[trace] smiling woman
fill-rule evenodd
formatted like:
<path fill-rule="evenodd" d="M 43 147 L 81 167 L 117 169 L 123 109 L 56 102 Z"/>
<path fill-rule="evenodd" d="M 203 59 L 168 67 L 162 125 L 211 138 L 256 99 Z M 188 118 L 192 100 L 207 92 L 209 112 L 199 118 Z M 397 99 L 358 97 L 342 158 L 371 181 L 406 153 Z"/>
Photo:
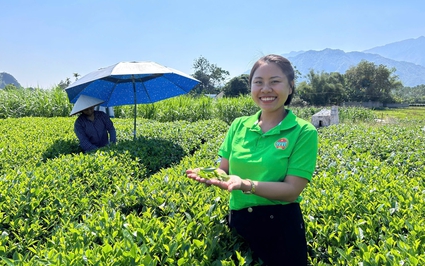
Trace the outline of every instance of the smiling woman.
<path fill-rule="evenodd" d="M 187 176 L 197 181 L 216 186 L 230 192 L 229 217 L 229 226 L 237 232 L 250 246 L 256 259 L 265 263 L 264 265 L 294 265 L 298 266 L 307 265 L 307 247 L 305 235 L 305 226 L 299 203 L 303 200 L 300 194 L 311 180 L 315 169 L 318 147 L 318 137 L 316 128 L 310 123 L 295 116 L 294 112 L 284 107 L 291 103 L 294 87 L 294 70 L 287 59 L 278 55 L 268 55 L 259 59 L 254 65 L 250 73 L 251 97 L 260 109 L 255 115 L 239 117 L 233 121 L 221 146 L 218 153 L 221 158 L 219 168 L 214 171 L 227 175 L 228 179 L 212 178 L 206 178 L 200 168 L 186 170 Z"/>

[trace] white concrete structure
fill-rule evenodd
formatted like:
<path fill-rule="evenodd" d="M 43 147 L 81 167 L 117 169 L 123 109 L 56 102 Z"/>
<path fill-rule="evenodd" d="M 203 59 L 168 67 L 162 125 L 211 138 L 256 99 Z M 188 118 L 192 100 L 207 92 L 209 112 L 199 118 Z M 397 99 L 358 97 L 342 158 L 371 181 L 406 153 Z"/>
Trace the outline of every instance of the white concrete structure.
<path fill-rule="evenodd" d="M 312 123 L 316 128 L 321 127 L 328 126 L 339 123 L 339 119 L 338 108 L 337 106 L 333 106 L 332 105 L 331 110 L 323 109 L 317 113 L 312 116 Z"/>

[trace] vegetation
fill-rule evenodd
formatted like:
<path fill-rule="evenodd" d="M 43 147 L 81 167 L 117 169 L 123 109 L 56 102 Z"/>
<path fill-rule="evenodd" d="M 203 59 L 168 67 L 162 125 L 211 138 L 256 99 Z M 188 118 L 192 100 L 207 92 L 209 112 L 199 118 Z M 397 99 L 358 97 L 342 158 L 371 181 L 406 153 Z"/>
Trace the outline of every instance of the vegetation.
<path fill-rule="evenodd" d="M 383 65 L 376 66 L 373 62 L 361 61 L 358 65 L 348 69 L 344 75 L 336 72 L 332 73 L 316 73 L 312 69 L 307 76 L 307 81 L 301 82 L 298 87 L 298 93 L 301 99 L 312 105 L 340 105 L 345 101 L 364 102 L 371 101 L 375 102 L 390 103 L 401 99 L 401 97 L 395 97 L 392 92 L 399 90 L 402 86 L 401 82 L 393 74 L 396 70 L 390 69 Z"/>
<path fill-rule="evenodd" d="M 425 226 L 425 221 L 421 218 L 424 211 L 421 206 L 424 199 L 422 195 L 424 188 L 423 176 L 425 172 L 421 162 L 417 159 L 424 141 L 422 129 L 416 124 L 405 123 L 407 125 L 395 124 L 372 127 L 366 124 L 354 125 L 341 125 L 337 127 L 329 127 L 320 131 L 320 145 L 318 170 L 310 189 L 304 193 L 306 213 L 309 218 L 307 225 L 310 245 L 314 251 L 313 265 L 420 265 L 424 263 L 425 231 L 419 228 Z"/>
<path fill-rule="evenodd" d="M 411 87 L 400 87 L 392 91 L 392 93 L 396 99 L 400 102 L 407 103 L 415 104 L 416 103 L 424 104 L 425 106 L 425 85 L 417 85 L 419 86 Z"/>
<path fill-rule="evenodd" d="M 201 120 L 209 120 L 218 119 L 230 124 L 236 117 L 253 114 L 259 110 L 250 97 L 246 95 L 233 98 L 224 98 L 214 99 L 204 96 L 195 98 L 190 96 L 184 95 L 151 104 L 139 104 L 137 107 L 137 119 L 147 119 L 162 122 L 181 121 L 181 120 L 193 122 Z M 22 89 L 0 90 L 0 118 L 13 118 L 33 116 L 34 117 L 68 117 L 73 105 L 70 104 L 65 92 L 59 87 L 53 90 L 31 89 Z M 375 117 L 371 110 L 363 108 L 345 107 L 339 109 L 341 121 L 362 119 L 364 121 L 372 121 Z M 299 117 L 308 119 L 323 108 L 310 106 L 305 108 L 297 107 L 290 107 Z M 115 118 L 134 118 L 134 110 L 132 105 L 114 107 Z"/>
<path fill-rule="evenodd" d="M 244 74 L 237 77 L 232 78 L 224 87 L 223 90 L 225 96 L 228 97 L 237 97 L 243 95 L 247 95 L 250 93 L 249 80 L 249 75 L 245 74 Z"/>
<path fill-rule="evenodd" d="M 348 100 L 348 94 L 346 90 L 346 81 L 343 75 L 339 73 L 323 73 L 319 74 L 311 70 L 307 77 L 307 81 L 301 82 L 297 89 L 297 93 L 301 99 L 312 105 L 320 105 L 324 106 L 329 105 L 339 105 Z"/>
<path fill-rule="evenodd" d="M 331 73 L 322 72 L 318 73 L 311 69 L 309 73 L 305 76 L 306 81 L 298 82 L 301 74 L 294 65 L 296 88 L 296 94 L 293 101 L 295 106 L 318 106 L 341 105 L 346 101 L 365 102 L 400 103 L 421 104 L 425 104 L 425 85 L 420 85 L 412 88 L 408 87 L 403 87 L 401 82 L 395 74 L 396 69 L 389 69 L 384 65 L 375 65 L 374 63 L 363 60 L 357 65 L 350 68 L 344 73 L 335 72 Z M 197 97 L 201 95 L 210 94 L 214 95 L 221 93 L 226 97 L 237 97 L 249 94 L 250 90 L 247 73 L 227 80 L 230 73 L 214 64 L 210 63 L 205 57 L 201 56 L 194 60 L 193 64 L 194 74 L 191 75 L 201 82 L 190 92 L 190 95 Z M 7 86 L 9 90 L 12 88 L 20 88 L 20 85 L 11 81 L 9 85 L 2 79 L 2 75 L 9 75 L 6 73 L 0 73 L 0 89 Z M 71 80 L 68 76 L 65 81 L 61 80 L 56 88 L 64 89 L 71 84 Z M 81 75 L 78 73 L 72 73 L 76 81 Z"/>
<path fill-rule="evenodd" d="M 403 108 L 399 108 L 389 109 L 389 108 L 381 110 L 373 110 L 373 113 L 376 118 L 379 119 L 386 121 L 397 120 L 424 120 L 425 118 L 425 106 L 421 107 L 416 107 L 412 106 L 414 107 Z"/>
<path fill-rule="evenodd" d="M 379 101 L 385 103 L 393 102 L 393 99 L 390 94 L 392 90 L 394 90 L 402 86 L 401 82 L 399 81 L 397 77 L 393 75 L 396 69 L 389 69 L 383 65 L 376 66 L 373 62 L 361 61 L 357 66 L 349 68 L 346 72 L 345 75 L 348 85 L 349 90 L 348 92 L 350 101 Z"/>
<path fill-rule="evenodd" d="M 341 104 L 348 101 L 361 102 L 381 102 L 385 104 L 390 103 L 425 103 L 425 99 L 424 86 L 419 86 L 412 88 L 405 88 L 395 74 L 394 76 L 395 69 L 389 69 L 383 65 L 375 65 L 374 63 L 363 60 L 356 66 L 351 67 L 343 74 L 337 72 L 331 73 L 317 73 L 312 69 L 306 76 L 306 81 L 299 82 L 297 85 L 296 93 L 299 98 L 299 103 L 303 105 L 307 104 L 315 106 L 343 105 Z M 191 94 L 212 93 L 224 92 L 225 97 L 237 97 L 241 95 L 249 94 L 250 91 L 248 79 L 248 75 L 244 74 L 233 78 L 222 87 L 217 85 L 225 80 L 228 72 L 211 64 L 203 57 L 195 60 L 194 66 L 195 72 L 194 77 L 201 80 L 201 84 L 196 87 Z M 297 81 L 299 78 L 299 71 L 295 67 L 296 77 Z M 211 86 L 215 86 L 213 90 Z"/>
<path fill-rule="evenodd" d="M 38 117 L 45 117 L 68 116 L 72 109 L 72 104 L 70 104 L 67 95 L 60 87 L 51 90 L 23 88 L 19 88 L 9 85 L 4 89 L 0 91 L 0 118 L 12 118 L 33 116 Z"/>
<path fill-rule="evenodd" d="M 201 166 L 215 166 L 217 151 L 229 124 L 218 119 L 209 120 L 161 122 L 138 118 L 137 139 L 133 140 L 132 118 L 113 118 L 118 134 L 118 144 L 87 154 L 81 154 L 73 130 L 74 117 L 24 117 L 3 119 L 0 125 L 0 259 L 2 265 L 256 265 L 247 246 L 227 228 L 224 218 L 228 210 L 228 193 L 213 187 L 204 187 L 184 176 L 185 169 Z M 398 120 L 391 124 L 370 122 L 371 110 L 350 108 L 339 113 L 346 118 L 342 124 L 320 129 L 319 157 L 317 167 L 313 180 L 303 193 L 302 207 L 305 215 L 310 265 L 424 265 L 425 258 L 425 215 L 423 151 L 425 147 L 424 135 L 418 120 Z M 243 98 L 222 104 L 221 110 L 228 112 L 238 102 L 243 102 Z M 315 110 L 307 108 L 294 109 L 308 119 Z"/>
<path fill-rule="evenodd" d="M 229 75 L 229 72 L 221 68 L 214 64 L 211 64 L 207 59 L 202 56 L 195 60 L 193 66 L 194 72 L 193 77 L 199 80 L 201 82 L 190 92 L 195 95 L 202 94 L 215 94 L 219 93 L 219 88 Z"/>
<path fill-rule="evenodd" d="M 137 138 L 133 140 L 133 106 L 116 106 L 113 120 L 117 130 L 118 143 L 86 154 L 82 154 L 72 127 L 76 117 L 68 117 L 71 107 L 65 93 L 60 87 L 51 90 L 33 89 L 17 89 L 12 86 L 0 91 L 0 265 L 256 265 L 247 246 L 226 227 L 225 216 L 228 211 L 228 193 L 213 187 L 205 187 L 185 177 L 185 168 L 216 166 L 217 152 L 229 125 L 235 117 L 253 114 L 258 110 L 249 96 L 218 99 L 203 97 L 180 96 L 149 105 L 138 105 L 137 122 Z M 306 224 L 309 258 L 310 265 L 425 265 L 425 205 L 424 190 L 425 108 L 412 108 L 391 110 L 371 110 L 363 108 L 339 107 L 340 124 L 319 129 L 319 156 L 313 180 L 303 193 L 302 205 Z M 299 116 L 307 120 L 322 108 L 311 106 L 290 108 Z M 336 76 L 311 72 L 315 82 L 331 81 Z"/>

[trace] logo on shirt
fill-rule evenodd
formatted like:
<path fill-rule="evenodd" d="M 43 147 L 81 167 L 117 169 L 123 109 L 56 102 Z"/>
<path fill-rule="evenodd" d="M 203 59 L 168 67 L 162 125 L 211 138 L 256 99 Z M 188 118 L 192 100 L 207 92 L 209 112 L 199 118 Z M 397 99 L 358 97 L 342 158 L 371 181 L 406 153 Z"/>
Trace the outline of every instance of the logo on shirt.
<path fill-rule="evenodd" d="M 285 150 L 287 148 L 288 144 L 289 141 L 285 138 L 282 138 L 278 140 L 275 142 L 275 146 L 278 150 L 279 149 Z"/>

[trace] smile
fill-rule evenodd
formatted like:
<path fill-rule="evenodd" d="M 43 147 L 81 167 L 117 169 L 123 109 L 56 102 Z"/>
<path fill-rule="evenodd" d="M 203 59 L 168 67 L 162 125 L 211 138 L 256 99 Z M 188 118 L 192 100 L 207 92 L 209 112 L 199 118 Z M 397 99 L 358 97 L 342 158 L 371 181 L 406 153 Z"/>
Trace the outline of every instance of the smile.
<path fill-rule="evenodd" d="M 261 97 L 259 98 L 263 101 L 272 101 L 276 99 L 278 97 Z"/>

